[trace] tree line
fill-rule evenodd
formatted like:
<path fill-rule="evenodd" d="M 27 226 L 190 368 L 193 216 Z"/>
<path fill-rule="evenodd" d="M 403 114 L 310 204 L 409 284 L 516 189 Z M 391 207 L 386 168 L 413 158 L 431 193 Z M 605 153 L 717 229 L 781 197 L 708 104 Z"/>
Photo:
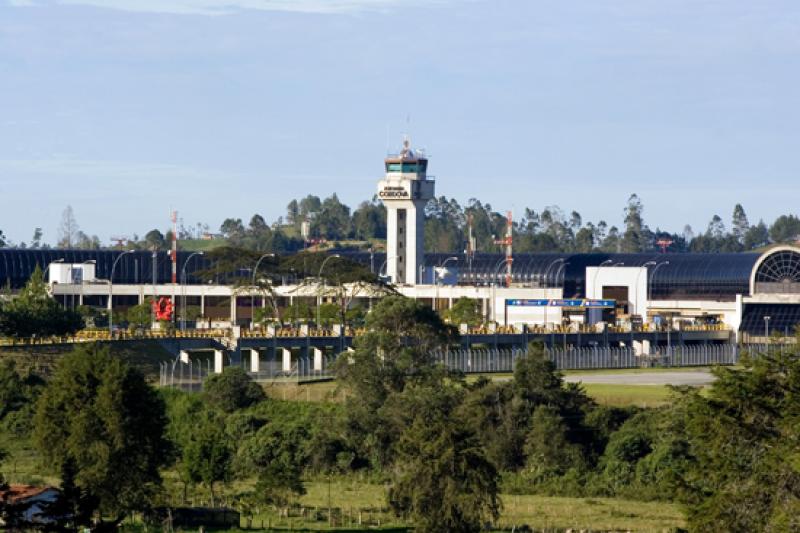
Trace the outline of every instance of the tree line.
<path fill-rule="evenodd" d="M 714 214 L 706 227 L 695 229 L 686 224 L 679 232 L 649 227 L 645 222 L 643 202 L 633 193 L 624 207 L 622 224 L 618 226 L 602 220 L 595 222 L 585 220 L 577 210 L 567 213 L 557 206 L 548 206 L 538 211 L 526 207 L 513 221 L 514 249 L 518 252 L 650 252 L 660 250 L 660 240 L 669 252 L 736 252 L 752 250 L 775 243 L 794 243 L 800 236 L 800 218 L 792 214 L 780 215 L 769 225 L 762 219 L 752 224 L 742 205 L 735 204 L 728 223 L 720 215 Z M 225 218 L 216 235 L 211 235 L 207 224 L 184 225 L 182 220 L 178 228 L 178 239 L 223 238 L 231 245 L 261 252 L 291 253 L 305 248 L 309 241 L 378 248 L 386 237 L 386 210 L 376 196 L 352 209 L 334 194 L 327 198 L 312 195 L 290 201 L 285 215 L 270 223 L 261 214 L 255 214 L 246 222 L 239 218 Z M 469 247 L 470 227 L 475 250 L 483 252 L 499 251 L 496 241 L 506 232 L 506 215 L 493 209 L 491 205 L 472 198 L 463 206 L 454 199 L 441 196 L 430 201 L 426 207 L 425 248 L 427 252 L 461 252 Z M 57 245 L 64 248 L 102 248 L 99 238 L 85 234 L 79 228 L 72 208 L 68 205 L 62 216 Z M 127 248 L 167 250 L 171 246 L 172 232 L 152 229 L 142 237 L 135 235 L 126 243 Z M 0 246 L 45 248 L 41 228 L 36 228 L 30 243 L 9 244 L 0 231 Z"/>
<path fill-rule="evenodd" d="M 588 497 L 617 496 L 640 500 L 679 501 L 685 506 L 691 531 L 790 531 L 800 527 L 800 474 L 796 468 L 800 377 L 800 359 L 795 346 L 743 359 L 741 368 L 715 369 L 716 381 L 705 393 L 686 387 L 675 389 L 671 404 L 656 409 L 607 407 L 596 404 L 578 384 L 566 384 L 540 345 L 532 345 L 508 381 L 471 380 L 432 361 L 431 350 L 448 346 L 454 332 L 429 308 L 398 295 L 385 298 L 366 316 L 368 332 L 356 342 L 355 351 L 337 359 L 336 380 L 347 398 L 341 403 L 289 402 L 271 399 L 238 367 L 207 379 L 202 394 L 152 389 L 141 372 L 98 346 L 82 346 L 63 359 L 47 381 L 4 360 L 0 366 L 0 423 L 4 432 L 32 440 L 48 472 L 61 479 L 61 496 L 54 505 L 67 529 L 98 521 L 110 530 L 133 512 L 151 513 L 168 502 L 163 483 L 164 471 L 177 477 L 184 491 L 200 489 L 217 502 L 224 487 L 238 480 L 236 492 L 226 491 L 243 510 L 263 505 L 286 510 L 305 491 L 303 480 L 332 475 L 354 475 L 388 484 L 387 505 L 400 518 L 423 532 L 477 532 L 497 520 L 502 510 L 501 492 Z M 20 511 L 0 500 L 0 512 L 7 522 Z"/>

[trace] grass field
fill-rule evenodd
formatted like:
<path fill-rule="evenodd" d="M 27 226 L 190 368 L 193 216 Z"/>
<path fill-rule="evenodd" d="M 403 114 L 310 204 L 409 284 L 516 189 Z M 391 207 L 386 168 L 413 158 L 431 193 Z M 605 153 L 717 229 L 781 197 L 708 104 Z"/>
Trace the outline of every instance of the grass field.
<path fill-rule="evenodd" d="M 635 531 L 640 532 L 670 531 L 686 525 L 683 515 L 678 505 L 659 502 L 643 502 L 612 498 L 577 498 L 530 495 L 501 495 L 502 508 L 501 515 L 495 526 L 498 530 L 508 531 L 525 524 L 538 530 L 567 530 Z M 305 483 L 307 492 L 285 516 L 272 509 L 254 509 L 252 515 L 242 513 L 242 527 L 263 530 L 325 531 L 329 530 L 354 531 L 360 528 L 396 530 L 406 525 L 391 513 L 386 505 L 387 486 L 352 478 L 341 478 L 330 481 L 313 481 Z M 245 488 L 239 484 L 238 490 Z"/>
<path fill-rule="evenodd" d="M 657 407 L 665 404 L 669 401 L 670 391 L 667 386 L 657 385 L 630 385 L 608 384 L 582 384 L 583 388 L 590 397 L 600 404 L 620 407 L 634 405 L 640 407 Z"/>
<path fill-rule="evenodd" d="M 668 387 L 660 385 L 630 385 L 608 384 L 581 384 L 587 394 L 600 404 L 605 405 L 621 406 L 634 405 L 641 407 L 656 407 L 669 402 L 670 391 Z M 344 397 L 344 392 L 337 390 L 337 385 L 335 381 L 300 384 L 265 384 L 264 388 L 268 396 L 276 399 L 287 400 L 314 401 L 341 401 Z M 503 374 L 489 376 L 495 378 L 509 380 L 512 376 Z M 478 377 L 470 376 L 469 382 Z"/>

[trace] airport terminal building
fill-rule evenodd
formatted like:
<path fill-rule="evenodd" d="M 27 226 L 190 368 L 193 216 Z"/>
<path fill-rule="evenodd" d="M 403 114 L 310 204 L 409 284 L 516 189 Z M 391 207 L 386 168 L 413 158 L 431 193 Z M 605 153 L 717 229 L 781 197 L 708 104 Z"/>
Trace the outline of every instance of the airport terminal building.
<path fill-rule="evenodd" d="M 385 159 L 385 176 L 378 184 L 378 195 L 387 207 L 387 246 L 386 253 L 334 252 L 367 265 L 375 274 L 382 275 L 401 293 L 443 311 L 464 296 L 478 301 L 487 322 L 509 327 L 558 328 L 589 328 L 604 325 L 633 328 L 688 327 L 700 324 L 720 326 L 741 342 L 763 342 L 768 335 L 792 336 L 800 320 L 800 247 L 778 246 L 762 253 L 645 253 L 641 254 L 571 253 L 511 254 L 510 248 L 504 253 L 477 253 L 433 254 L 423 252 L 424 206 L 434 195 L 435 181 L 427 176 L 427 158 L 405 144 L 401 153 Z M 178 251 L 175 263 L 168 254 L 142 251 L 0 249 L 0 282 L 14 290 L 24 285 L 36 267 L 46 270 L 54 296 L 67 306 L 89 305 L 121 311 L 150 297 L 168 298 L 177 306 L 199 307 L 198 327 L 249 326 L 255 307 L 266 306 L 264 298 L 222 282 L 204 283 L 194 274 L 210 266 L 204 256 Z M 342 296 L 323 284 L 287 278 L 274 287 L 278 307 L 286 307 L 301 298 L 313 303 Z M 350 305 L 370 306 L 382 294 L 363 286 L 352 286 L 347 295 Z M 180 275 L 175 282 L 175 264 Z"/>

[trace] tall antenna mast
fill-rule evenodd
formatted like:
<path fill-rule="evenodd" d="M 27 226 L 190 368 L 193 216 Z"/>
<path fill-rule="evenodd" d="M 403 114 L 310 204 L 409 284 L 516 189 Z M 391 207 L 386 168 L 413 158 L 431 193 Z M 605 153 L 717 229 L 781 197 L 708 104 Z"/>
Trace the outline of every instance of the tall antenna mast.
<path fill-rule="evenodd" d="M 513 247 L 513 216 L 512 211 L 507 211 L 507 221 L 505 237 L 499 240 L 495 240 L 495 244 L 505 246 L 506 258 L 506 276 L 505 283 L 506 287 L 510 287 L 512 280 Z"/>
<path fill-rule="evenodd" d="M 171 257 L 172 263 L 172 274 L 171 281 L 174 286 L 177 282 L 177 211 L 173 210 L 171 213 L 172 229 Z"/>

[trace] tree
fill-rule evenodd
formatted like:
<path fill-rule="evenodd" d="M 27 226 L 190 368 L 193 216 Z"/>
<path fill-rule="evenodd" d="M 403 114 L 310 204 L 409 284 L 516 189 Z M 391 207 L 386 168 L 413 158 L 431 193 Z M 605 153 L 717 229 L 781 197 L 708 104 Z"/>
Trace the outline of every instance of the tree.
<path fill-rule="evenodd" d="M 36 227 L 30 244 L 30 248 L 38 249 L 42 247 L 41 239 L 43 235 L 42 228 Z"/>
<path fill-rule="evenodd" d="M 642 216 L 643 210 L 643 206 L 639 198 L 636 194 L 632 194 L 628 199 L 628 203 L 624 211 L 625 215 L 624 221 L 625 225 L 625 231 L 621 240 L 621 247 L 623 252 L 628 252 L 633 253 L 647 251 L 651 246 L 651 238 L 650 231 L 644 223 Z"/>
<path fill-rule="evenodd" d="M 737 203 L 734 208 L 732 219 L 732 234 L 740 244 L 744 244 L 745 235 L 746 235 L 750 227 L 748 219 L 744 209 L 741 204 Z"/>
<path fill-rule="evenodd" d="M 534 410 L 532 420 L 532 428 L 526 438 L 524 450 L 526 458 L 525 467 L 534 482 L 542 482 L 552 478 L 564 475 L 571 469 L 580 470 L 584 468 L 584 459 L 581 448 L 577 444 L 570 442 L 567 436 L 568 428 L 557 407 L 550 405 L 539 405 Z"/>
<path fill-rule="evenodd" d="M 338 359 L 335 368 L 338 381 L 348 390 L 346 416 L 347 437 L 354 448 L 359 450 L 363 459 L 378 467 L 386 466 L 391 457 L 390 444 L 397 441 L 399 428 L 389 424 L 381 409 L 392 394 L 402 392 L 409 383 L 439 383 L 446 374 L 445 370 L 434 363 L 431 352 L 447 342 L 452 329 L 444 324 L 437 313 L 420 302 L 400 296 L 389 296 L 381 300 L 366 317 L 366 333 L 357 339 L 354 352 Z"/>
<path fill-rule="evenodd" d="M 749 250 L 766 246 L 770 243 L 770 234 L 768 229 L 763 220 L 759 220 L 758 224 L 751 226 L 745 234 L 743 243 L 744 249 Z"/>
<path fill-rule="evenodd" d="M 234 244 L 240 244 L 245 235 L 245 229 L 241 219 L 228 218 L 223 221 L 220 227 L 220 232 Z"/>
<path fill-rule="evenodd" d="M 796 241 L 800 238 L 800 218 L 793 215 L 780 215 L 770 227 L 769 232 L 771 240 L 776 243 L 788 243 Z"/>
<path fill-rule="evenodd" d="M 72 207 L 69 204 L 62 213 L 62 218 L 59 229 L 59 235 L 58 246 L 62 248 L 71 248 L 77 244 L 78 239 L 79 227 L 75 218 L 74 212 Z"/>
<path fill-rule="evenodd" d="M 2 231 L 1 229 L 0 231 L 0 248 L 5 247 L 7 243 L 6 242 L 6 237 Z"/>
<path fill-rule="evenodd" d="M 91 345 L 77 347 L 59 362 L 55 373 L 38 400 L 34 420 L 34 442 L 45 464 L 55 472 L 63 472 L 65 468 L 74 468 L 74 485 L 87 494 L 101 516 L 111 516 L 113 523 L 118 524 L 128 513 L 148 508 L 161 483 L 159 469 L 165 462 L 170 450 L 164 436 L 166 420 L 164 403 L 155 390 L 147 384 L 143 375 L 120 359 L 111 356 L 107 346 Z"/>
<path fill-rule="evenodd" d="M 25 338 L 35 336 L 60 336 L 74 333 L 83 327 L 83 320 L 79 313 L 61 307 L 48 293 L 41 269 L 37 265 L 30 279 L 16 298 L 2 305 L 0 309 L 0 333 L 9 336 Z"/>
<path fill-rule="evenodd" d="M 466 297 L 462 297 L 457 300 L 450 309 L 443 312 L 443 317 L 448 323 L 456 325 L 465 324 L 472 326 L 483 324 L 484 318 L 481 312 L 480 303 L 478 300 Z"/>
<path fill-rule="evenodd" d="M 129 308 L 125 314 L 125 318 L 128 323 L 128 327 L 133 330 L 138 329 L 150 329 L 153 320 L 152 299 L 148 297 L 142 304 L 138 304 Z"/>
<path fill-rule="evenodd" d="M 152 229 L 146 234 L 144 238 L 145 242 L 147 248 L 151 250 L 165 250 L 168 246 L 164 236 L 158 229 Z"/>
<path fill-rule="evenodd" d="M 796 348 L 757 354 L 755 358 L 742 358 L 742 368 L 721 368 L 714 371 L 717 379 L 711 386 L 707 396 L 693 393 L 689 396 L 686 414 L 686 431 L 690 445 L 690 459 L 683 474 L 681 498 L 687 506 L 689 527 L 693 531 L 792 531 L 800 528 L 800 475 L 797 443 L 800 436 L 798 417 L 800 410 L 800 359 Z"/>
<path fill-rule="evenodd" d="M 210 405 L 229 413 L 249 406 L 264 400 L 266 396 L 262 388 L 250 378 L 241 367 L 226 367 L 222 373 L 211 376 L 204 382 L 204 395 Z"/>
<path fill-rule="evenodd" d="M 707 228 L 706 235 L 711 238 L 716 240 L 720 240 L 724 237 L 725 233 L 725 229 L 724 224 L 719 216 L 715 214 L 709 223 Z"/>
<path fill-rule="evenodd" d="M 228 480 L 232 474 L 232 463 L 233 455 L 232 444 L 225 433 L 224 420 L 220 414 L 212 411 L 205 410 L 196 418 L 195 423 L 191 430 L 181 438 L 181 461 L 180 466 L 184 476 L 194 483 L 204 483 L 209 489 L 212 508 L 215 504 L 216 494 L 214 488 L 215 483 Z"/>
<path fill-rule="evenodd" d="M 307 447 L 310 438 L 308 427 L 296 415 L 293 419 L 280 423 L 268 424 L 263 426 L 241 444 L 237 458 L 240 470 L 251 474 L 255 472 L 258 477 L 253 496 L 257 502 L 285 508 L 292 499 L 306 493 L 301 478 L 303 464 L 308 464 Z"/>
<path fill-rule="evenodd" d="M 389 492 L 389 505 L 398 516 L 411 516 L 415 524 L 415 532 L 480 532 L 485 522 L 498 519 L 499 513 L 499 475 L 494 465 L 489 461 L 481 444 L 473 430 L 461 420 L 457 413 L 463 394 L 456 388 L 444 386 L 419 387 L 413 386 L 402 394 L 400 403 L 412 419 L 403 432 L 396 447 L 397 454 L 393 484 Z"/>

